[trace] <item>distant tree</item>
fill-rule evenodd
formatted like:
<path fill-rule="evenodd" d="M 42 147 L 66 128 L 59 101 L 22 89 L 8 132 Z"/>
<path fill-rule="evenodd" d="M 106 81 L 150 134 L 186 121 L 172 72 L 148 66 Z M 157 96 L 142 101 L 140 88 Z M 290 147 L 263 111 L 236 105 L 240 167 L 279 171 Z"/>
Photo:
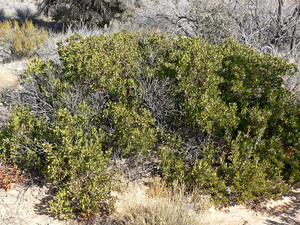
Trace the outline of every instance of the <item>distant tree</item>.
<path fill-rule="evenodd" d="M 89 24 L 96 25 L 102 27 L 109 24 L 109 22 L 119 14 L 123 13 L 126 9 L 126 5 L 124 0 L 43 0 L 40 6 L 40 11 L 45 13 L 51 16 L 54 20 L 66 23 L 72 23 L 83 22 Z"/>

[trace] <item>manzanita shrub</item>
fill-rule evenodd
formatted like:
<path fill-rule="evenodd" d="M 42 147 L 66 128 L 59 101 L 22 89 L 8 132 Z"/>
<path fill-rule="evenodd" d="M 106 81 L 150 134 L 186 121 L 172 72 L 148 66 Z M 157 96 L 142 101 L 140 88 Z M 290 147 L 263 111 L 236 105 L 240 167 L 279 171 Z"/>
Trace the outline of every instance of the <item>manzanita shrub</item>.
<path fill-rule="evenodd" d="M 89 126 L 89 130 L 85 129 L 91 121 L 90 113 L 93 111 L 83 102 L 79 107 L 77 115 L 73 115 L 66 109 L 58 109 L 55 113 L 55 117 L 53 121 L 46 121 L 42 118 L 34 115 L 27 109 L 23 107 L 16 107 L 12 112 L 11 119 L 7 126 L 1 135 L 1 156 L 8 162 L 12 162 L 22 168 L 31 172 L 38 172 L 46 177 L 48 181 L 52 183 L 56 191 L 56 195 L 50 203 L 49 211 L 55 215 L 64 218 L 72 217 L 78 214 L 86 218 L 92 217 L 97 213 L 99 209 L 109 212 L 113 209 L 113 202 L 114 200 L 110 194 L 112 187 L 111 183 L 114 171 L 108 172 L 110 161 L 110 152 L 104 150 L 102 146 L 105 141 L 105 134 L 100 128 L 93 126 Z"/>
<path fill-rule="evenodd" d="M 56 66 L 51 62 L 34 61 L 23 76 L 23 83 L 33 82 L 38 94 L 34 98 L 38 104 L 25 104 L 28 108 L 13 106 L 11 119 L 2 133 L 1 144 L 1 156 L 24 168 L 40 170 L 56 187 L 57 195 L 50 205 L 50 211 L 62 217 L 80 213 L 87 217 L 94 215 L 105 204 L 112 206 L 110 197 L 111 181 L 108 170 L 110 153 L 126 157 L 136 156 L 158 157 L 160 173 L 170 185 L 174 182 L 184 183 L 191 190 L 195 188 L 214 197 L 216 203 L 227 204 L 256 201 L 272 197 L 286 190 L 288 184 L 299 184 L 300 111 L 293 95 L 284 87 L 282 77 L 296 73 L 296 67 L 280 59 L 263 54 L 230 40 L 221 45 L 212 45 L 203 39 L 196 37 L 173 37 L 159 34 L 141 33 L 130 33 L 126 31 L 111 35 L 91 36 L 85 39 L 77 34 L 58 44 L 61 64 Z M 43 110 L 45 105 L 50 110 Z M 36 113 L 41 111 L 50 113 Z"/>
<path fill-rule="evenodd" d="M 56 196 L 50 203 L 50 211 L 61 217 L 72 217 L 75 213 L 79 213 L 83 216 L 87 218 L 96 214 L 99 209 L 110 211 L 112 207 L 113 199 L 110 194 L 112 188 L 110 184 L 112 180 L 111 175 L 107 172 L 109 164 L 109 152 L 104 152 L 102 148 L 105 135 L 101 128 L 94 127 L 90 127 L 88 131 L 85 131 L 85 124 L 88 124 L 90 119 L 89 114 L 89 107 L 84 103 L 79 106 L 79 112 L 73 117 L 67 109 L 59 109 L 56 115 L 56 120 L 57 124 L 52 131 L 54 136 L 59 137 L 59 141 L 51 143 L 44 143 L 44 148 L 47 154 L 47 178 L 54 183 L 57 188 Z"/>

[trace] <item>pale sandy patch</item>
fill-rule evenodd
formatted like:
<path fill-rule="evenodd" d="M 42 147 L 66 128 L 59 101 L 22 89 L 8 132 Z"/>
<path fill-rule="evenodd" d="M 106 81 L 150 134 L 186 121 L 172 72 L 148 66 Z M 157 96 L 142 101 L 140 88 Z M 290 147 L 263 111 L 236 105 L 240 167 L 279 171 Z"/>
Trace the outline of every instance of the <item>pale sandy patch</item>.
<path fill-rule="evenodd" d="M 26 187 L 21 185 L 7 191 L 0 189 L 0 224 L 3 225 L 72 225 L 76 225 L 78 223 L 76 221 L 72 221 L 60 220 L 56 219 L 50 215 L 47 211 L 47 202 L 51 196 L 48 192 L 50 189 L 45 186 L 41 187 L 34 185 L 30 187 Z"/>
<path fill-rule="evenodd" d="M 258 209 L 254 210 L 250 209 L 243 205 L 241 205 L 230 207 L 220 210 L 213 210 L 204 215 L 204 224 L 209 225 L 274 225 L 300 225 L 300 188 L 296 189 L 292 189 L 288 195 L 283 196 L 280 200 L 274 201 L 275 200 L 268 201 L 262 204 Z"/>
<path fill-rule="evenodd" d="M 17 85 L 18 81 L 18 76 L 14 74 L 11 70 L 5 68 L 1 68 L 0 66 L 0 91 L 4 89 L 12 86 Z"/>

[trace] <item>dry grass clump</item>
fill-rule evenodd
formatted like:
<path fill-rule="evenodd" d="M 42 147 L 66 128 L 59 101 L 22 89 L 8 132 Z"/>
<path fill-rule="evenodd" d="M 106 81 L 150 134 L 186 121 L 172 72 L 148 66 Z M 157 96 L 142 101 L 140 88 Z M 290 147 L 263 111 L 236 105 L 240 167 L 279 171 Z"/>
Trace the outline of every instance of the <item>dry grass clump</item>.
<path fill-rule="evenodd" d="M 184 225 L 188 224 L 193 225 L 193 224 L 198 225 L 203 223 L 202 215 L 213 204 L 210 198 L 201 196 L 198 192 L 188 193 L 184 185 L 174 184 L 172 189 L 167 187 L 165 182 L 157 177 L 150 180 L 148 188 L 139 186 L 137 186 L 130 192 L 120 197 L 120 201 L 116 204 L 117 212 L 117 224 L 122 224 L 133 225 L 138 224 L 169 225 Z"/>
<path fill-rule="evenodd" d="M 11 57 L 17 59 L 29 57 L 34 56 L 37 50 L 41 48 L 42 44 L 49 38 L 49 33 L 45 29 L 33 24 L 31 20 L 26 19 L 25 22 L 20 25 L 16 20 L 11 21 L 7 20 L 0 22 L 0 47 L 6 49 L 7 52 L 9 52 Z"/>

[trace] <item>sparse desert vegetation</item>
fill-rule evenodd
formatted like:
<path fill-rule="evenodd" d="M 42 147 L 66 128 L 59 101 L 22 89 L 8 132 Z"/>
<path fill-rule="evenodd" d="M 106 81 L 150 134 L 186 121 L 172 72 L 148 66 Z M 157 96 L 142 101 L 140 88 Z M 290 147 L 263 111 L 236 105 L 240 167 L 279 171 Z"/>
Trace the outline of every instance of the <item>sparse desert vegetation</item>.
<path fill-rule="evenodd" d="M 30 61 L 12 85 L 3 85 L 10 72 L 7 68 L 0 69 L 0 112 L 10 113 L 1 119 L 0 144 L 0 187 L 10 190 L 12 183 L 47 184 L 52 196 L 44 203 L 43 210 L 69 224 L 71 218 L 78 223 L 113 224 L 208 224 L 204 215 L 210 209 L 242 204 L 254 207 L 267 200 L 277 198 L 300 185 L 300 72 L 299 50 L 300 46 L 300 2 L 275 0 L 269 1 L 141 0 L 130 1 L 120 0 L 67 1 L 63 0 L 19 1 L 1 1 L 0 2 L 0 61 L 4 64 L 25 60 Z M 16 216 L 16 224 L 21 218 Z"/>

